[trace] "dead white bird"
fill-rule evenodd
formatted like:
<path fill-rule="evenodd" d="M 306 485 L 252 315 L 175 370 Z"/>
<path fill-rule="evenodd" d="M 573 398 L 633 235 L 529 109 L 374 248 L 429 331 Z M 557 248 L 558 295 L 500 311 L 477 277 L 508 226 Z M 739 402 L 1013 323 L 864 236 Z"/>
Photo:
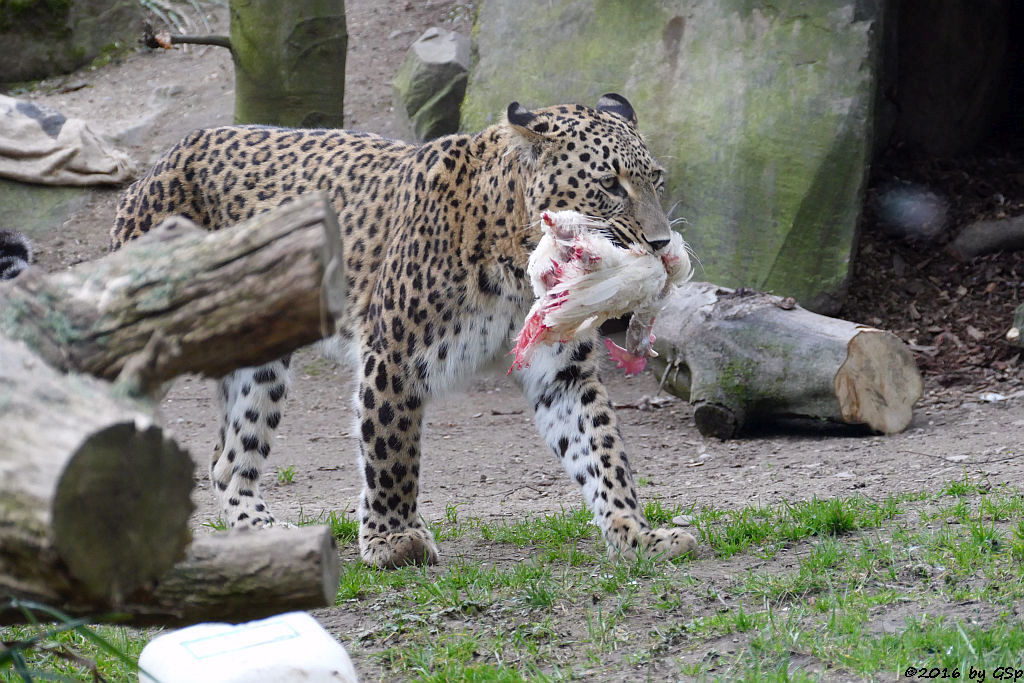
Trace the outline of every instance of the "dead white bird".
<path fill-rule="evenodd" d="M 536 299 L 516 340 L 512 370 L 528 366 L 535 345 L 569 340 L 578 334 L 589 332 L 609 318 L 633 312 L 627 332 L 625 349 L 606 339 L 605 343 L 614 361 L 629 374 L 638 374 L 646 364 L 646 359 L 657 355 L 651 347 L 654 339 L 651 331 L 656 313 L 660 310 L 659 302 L 673 285 L 684 282 L 691 275 L 691 266 L 682 237 L 673 231 L 670 243 L 660 254 L 653 254 L 637 243 L 624 250 L 618 247 L 600 231 L 602 223 L 573 211 L 543 212 L 541 225 L 544 235 L 529 259 L 528 270 Z"/>

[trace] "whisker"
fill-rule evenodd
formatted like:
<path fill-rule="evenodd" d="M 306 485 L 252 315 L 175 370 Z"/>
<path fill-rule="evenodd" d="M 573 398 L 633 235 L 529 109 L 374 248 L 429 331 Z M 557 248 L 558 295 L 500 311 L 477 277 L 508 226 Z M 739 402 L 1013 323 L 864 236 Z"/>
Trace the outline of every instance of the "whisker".
<path fill-rule="evenodd" d="M 691 277 L 694 270 L 693 264 L 695 263 L 703 273 L 704 267 L 700 258 L 693 249 L 689 243 L 685 243 L 684 248 L 691 262 Z"/>

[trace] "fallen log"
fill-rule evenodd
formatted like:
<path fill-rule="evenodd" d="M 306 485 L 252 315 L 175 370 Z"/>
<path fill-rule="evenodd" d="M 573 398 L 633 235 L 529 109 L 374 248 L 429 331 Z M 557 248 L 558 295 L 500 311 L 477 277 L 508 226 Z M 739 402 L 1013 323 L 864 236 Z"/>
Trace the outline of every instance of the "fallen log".
<path fill-rule="evenodd" d="M 329 526 L 293 529 L 281 528 L 216 534 L 196 537 L 184 558 L 167 571 L 153 585 L 141 587 L 113 610 L 108 606 L 72 601 L 47 603 L 69 616 L 91 616 L 100 621 L 139 626 L 152 625 L 179 626 L 208 621 L 239 623 L 287 611 L 311 609 L 333 605 L 338 588 L 340 565 L 336 546 Z M 23 623 L 27 620 L 22 610 L 0 605 L 0 624 Z M 45 619 L 46 615 L 36 615 L 36 619 Z"/>
<path fill-rule="evenodd" d="M 190 539 L 188 523 L 194 464 L 187 454 L 165 435 L 142 406 L 116 396 L 111 385 L 86 376 L 62 374 L 47 365 L 23 343 L 0 338 L 0 434 L 4 435 L 0 455 L 0 592 L 53 604 L 83 601 L 102 611 L 116 606 L 141 585 L 151 584 L 181 558 Z"/>
<path fill-rule="evenodd" d="M 260 530 L 217 534 L 196 538 L 183 561 L 160 579 L 149 600 L 139 601 L 130 622 L 137 624 L 155 623 L 169 625 L 181 625 L 206 621 L 242 622 L 288 611 L 333 606 L 339 583 L 340 563 L 335 541 L 329 526 L 318 526 L 293 529 L 280 527 Z"/>
<path fill-rule="evenodd" d="M 145 393 L 178 375 L 191 371 L 218 378 L 234 368 L 267 362 L 333 332 L 332 320 L 343 310 L 345 292 L 339 227 L 325 194 L 315 193 L 250 219 L 233 228 L 211 233 L 192 228 L 184 219 L 174 219 L 144 237 L 103 258 L 52 275 L 33 268 L 0 286 L 0 334 L 25 341 L 53 366 L 113 380 L 129 365 L 129 378 Z"/>
<path fill-rule="evenodd" d="M 849 424 L 863 424 L 878 432 L 895 433 L 904 430 L 911 420 L 913 406 L 922 394 L 923 384 L 910 350 L 892 333 L 809 312 L 787 299 L 762 293 L 727 289 L 707 283 L 693 283 L 670 294 L 654 325 L 655 349 L 660 355 L 653 367 L 664 375 L 666 389 L 694 404 L 696 425 L 703 435 L 726 439 L 734 437 L 748 423 L 790 417 L 804 417 Z"/>
<path fill-rule="evenodd" d="M 1024 248 L 1024 216 L 1015 216 L 1007 218 L 977 221 L 964 227 L 954 240 L 947 247 L 947 252 L 959 260 L 966 261 L 978 256 L 998 251 L 1014 251 Z"/>

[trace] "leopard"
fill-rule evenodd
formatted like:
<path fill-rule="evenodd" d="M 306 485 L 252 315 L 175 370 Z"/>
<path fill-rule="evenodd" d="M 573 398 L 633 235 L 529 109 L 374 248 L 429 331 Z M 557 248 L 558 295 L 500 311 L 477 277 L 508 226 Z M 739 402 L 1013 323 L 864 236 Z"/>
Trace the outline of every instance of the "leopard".
<path fill-rule="evenodd" d="M 13 279 L 30 266 L 33 261 L 33 248 L 32 244 L 26 235 L 18 231 L 7 229 L 0 229 L 0 280 Z"/>
<path fill-rule="evenodd" d="M 599 220 L 601 233 L 619 247 L 659 252 L 669 244 L 672 228 L 661 203 L 666 174 L 642 138 L 633 105 L 621 94 L 607 93 L 592 106 L 564 104 L 532 109 L 512 101 L 497 122 L 479 132 L 448 135 L 418 144 L 340 129 L 295 129 L 237 124 L 194 131 L 163 155 L 120 199 L 110 239 L 114 250 L 150 231 L 168 217 L 181 215 L 208 230 L 222 229 L 317 190 L 327 192 L 341 228 L 347 283 L 346 306 L 333 336 L 353 367 L 356 461 L 363 482 L 357 510 L 359 554 L 365 564 L 382 568 L 439 563 L 439 546 L 418 508 L 425 406 L 507 350 L 535 298 L 527 271 L 530 254 L 541 238 L 540 217 L 544 211 L 575 211 Z M 654 527 L 645 516 L 610 396 L 599 376 L 597 332 L 542 346 L 516 377 L 544 441 L 579 488 L 610 555 L 672 558 L 691 553 L 697 541 L 681 528 Z M 232 529 L 272 526 L 276 521 L 259 488 L 291 384 L 288 356 L 258 367 L 226 369 L 218 390 L 221 413 L 219 437 L 210 462 L 210 475 L 225 523 Z"/>

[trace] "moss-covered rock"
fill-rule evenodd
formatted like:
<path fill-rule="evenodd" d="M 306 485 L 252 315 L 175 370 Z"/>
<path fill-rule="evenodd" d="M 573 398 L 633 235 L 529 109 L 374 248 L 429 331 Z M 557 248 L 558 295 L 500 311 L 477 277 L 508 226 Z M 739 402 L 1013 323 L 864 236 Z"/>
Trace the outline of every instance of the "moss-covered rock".
<path fill-rule="evenodd" d="M 32 80 L 72 71 L 91 62 L 95 57 L 120 45 L 133 45 L 141 34 L 143 12 L 137 0 L 0 0 L 0 79 L 0 83 Z"/>
<path fill-rule="evenodd" d="M 424 32 L 411 47 L 405 60 L 393 80 L 393 97 L 395 111 L 403 128 L 404 137 L 411 140 L 424 141 L 456 132 L 459 126 L 461 102 L 464 98 L 470 59 L 470 44 L 467 38 L 453 31 L 447 31 L 432 26 Z"/>
<path fill-rule="evenodd" d="M 603 92 L 620 92 L 632 101 L 650 146 L 669 171 L 665 205 L 688 221 L 684 231 L 704 266 L 700 277 L 725 285 L 754 287 L 797 298 L 804 307 L 833 313 L 841 300 L 856 232 L 867 163 L 877 55 L 878 3 L 870 0 L 826 0 L 767 2 L 759 0 L 654 0 L 637 4 L 608 0 L 486 0 L 480 11 L 473 35 L 476 56 L 462 110 L 462 129 L 475 130 L 496 121 L 510 101 L 517 100 L 530 107 L 568 101 L 593 104 Z"/>

